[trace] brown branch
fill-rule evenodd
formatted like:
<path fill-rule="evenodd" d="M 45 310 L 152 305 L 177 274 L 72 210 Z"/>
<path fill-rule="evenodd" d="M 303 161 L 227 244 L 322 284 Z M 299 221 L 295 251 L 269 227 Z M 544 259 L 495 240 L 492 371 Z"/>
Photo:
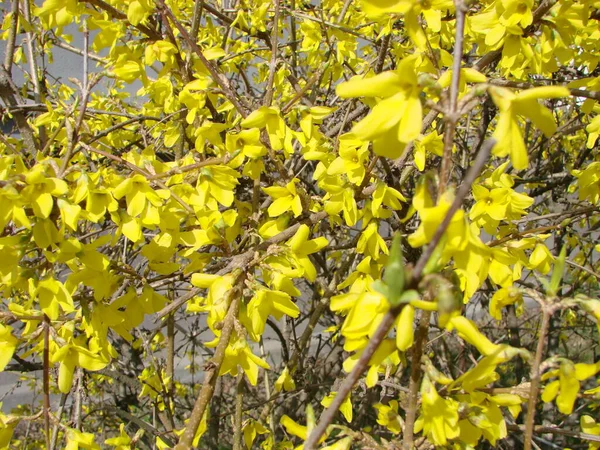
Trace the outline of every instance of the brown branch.
<path fill-rule="evenodd" d="M 125 127 L 131 124 L 147 120 L 153 120 L 161 122 L 166 119 L 159 119 L 155 117 L 151 116 L 143 116 L 133 117 L 127 120 L 116 124 L 98 133 L 93 135 L 87 144 L 91 144 L 115 131 Z M 176 112 L 178 113 L 182 111 L 182 110 Z"/>
<path fill-rule="evenodd" d="M 57 40 L 51 42 L 52 44 L 58 47 L 68 51 L 75 54 L 82 56 L 84 55 L 84 51 L 61 41 Z M 108 61 L 104 58 L 94 53 L 88 52 L 89 59 L 106 65 L 108 64 Z"/>
<path fill-rule="evenodd" d="M 389 34 L 385 35 L 381 43 L 381 46 L 378 54 L 377 61 L 375 67 L 375 73 L 381 73 L 385 64 L 385 60 L 391 39 L 392 35 L 390 32 Z"/>
<path fill-rule="evenodd" d="M 383 341 L 394 323 L 397 316 L 401 311 L 405 305 L 401 304 L 390 309 L 384 316 L 378 327 L 370 339 L 360 356 L 355 366 L 341 384 L 335 397 L 329 407 L 323 411 L 317 424 L 308 437 L 303 446 L 304 450 L 314 450 L 329 425 L 333 420 L 343 402 L 350 393 L 356 383 L 368 366 L 370 359 Z"/>
<path fill-rule="evenodd" d="M 169 399 L 169 408 L 171 415 L 173 412 L 173 398 L 174 390 L 175 360 L 175 319 L 173 313 L 167 317 L 167 355 L 166 374 L 168 381 L 166 388 Z"/>
<path fill-rule="evenodd" d="M 535 412 L 541 374 L 540 369 L 541 361 L 543 357 L 544 348 L 550 323 L 550 319 L 552 312 L 550 308 L 542 304 L 542 319 L 541 328 L 539 334 L 535 357 L 531 368 L 530 377 L 530 387 L 527 414 L 525 423 L 524 450 L 531 450 L 534 427 Z"/>
<path fill-rule="evenodd" d="M 65 407 L 68 396 L 68 394 L 62 394 L 59 404 L 59 408 L 56 414 L 57 421 L 58 422 L 54 424 L 52 432 L 52 437 L 50 450 L 56 449 L 58 438 L 58 433 L 59 425 L 61 422 Z"/>
<path fill-rule="evenodd" d="M 352 0 L 346 0 L 344 3 L 344 4 L 341 11 L 336 20 L 337 25 L 338 24 L 342 23 L 350 6 L 350 5 L 352 2 Z"/>
<path fill-rule="evenodd" d="M 225 357 L 225 352 L 234 329 L 234 325 L 238 316 L 241 300 L 241 285 L 245 277 L 241 271 L 234 281 L 233 286 L 228 295 L 231 297 L 231 303 L 224 321 L 224 325 L 221 331 L 221 335 L 213 356 L 208 362 L 205 367 L 205 374 L 204 381 L 183 434 L 174 450 L 188 450 L 192 448 L 192 443 L 205 411 L 213 395 L 220 368 Z"/>
<path fill-rule="evenodd" d="M 578 215 L 583 214 L 589 214 L 600 210 L 600 207 L 596 207 L 592 206 L 575 210 L 558 212 L 556 213 L 551 213 L 539 216 L 522 218 L 517 220 L 512 221 L 513 224 L 524 223 L 529 223 L 531 222 L 545 220 L 557 217 L 569 217 Z"/>
<path fill-rule="evenodd" d="M 291 238 L 296 232 L 302 224 L 315 224 L 327 217 L 327 212 L 318 212 L 313 214 L 307 219 L 297 223 L 271 238 L 264 241 L 243 253 L 234 256 L 228 264 L 222 269 L 217 272 L 218 275 L 224 275 L 232 271 L 237 268 L 242 269 L 246 269 L 247 265 L 252 261 L 256 252 L 267 249 L 271 245 L 276 244 Z M 202 291 L 198 288 L 194 288 L 189 293 L 173 302 L 158 312 L 155 321 L 157 321 L 168 314 L 176 310 L 192 298 Z"/>
<path fill-rule="evenodd" d="M 413 273 L 415 277 L 420 277 L 429 259 L 433 253 L 443 234 L 450 223 L 455 213 L 459 208 L 471 189 L 471 185 L 482 170 L 489 157 L 491 150 L 496 143 L 496 139 L 490 139 L 483 144 L 475 161 L 467 173 L 456 194 L 455 198 L 444 219 L 434 234 L 431 241 L 415 266 Z"/>
<path fill-rule="evenodd" d="M 33 31 L 27 31 L 27 47 L 29 59 L 30 71 L 30 78 L 33 84 L 35 101 L 39 103 L 43 101 L 42 96 L 42 88 L 41 88 L 36 56 L 34 46 L 34 35 Z M 25 20 L 29 23 L 33 25 L 31 14 L 31 6 L 29 1 L 24 1 L 23 4 L 24 5 L 23 12 Z M 44 140 L 41 136 L 43 132 L 40 132 L 42 143 Z"/>
<path fill-rule="evenodd" d="M 227 25 L 231 25 L 234 21 L 234 19 L 221 12 L 218 9 L 203 1 L 201 3 L 203 8 L 208 12 Z M 234 26 L 241 31 L 248 34 L 249 36 L 256 37 L 264 41 L 268 45 L 270 45 L 270 37 L 267 32 L 261 31 L 251 32 L 253 31 L 246 28 L 244 28 L 241 24 L 239 20 Z"/>
<path fill-rule="evenodd" d="M 185 295 L 179 298 L 168 305 L 158 312 L 155 318 L 155 322 L 156 322 L 177 309 L 191 299 L 201 293 L 201 288 L 194 288 Z"/>
<path fill-rule="evenodd" d="M 368 366 L 370 359 L 383 341 L 394 323 L 397 316 L 406 304 L 400 304 L 389 309 L 385 315 L 360 356 L 355 366 L 339 387 L 337 394 L 330 405 L 321 415 L 318 423 L 308 437 L 304 445 L 304 450 L 314 450 L 317 444 L 336 414 L 343 402 L 350 393 L 356 383 Z M 495 140 L 491 139 L 483 145 L 473 165 L 467 173 L 461 185 L 457 191 L 456 196 L 444 219 L 438 227 L 430 243 L 417 262 L 406 289 L 416 289 L 426 265 L 450 223 L 455 213 L 459 209 L 471 188 L 472 183 L 480 173 L 488 159 Z"/>
<path fill-rule="evenodd" d="M 298 230 L 302 224 L 315 224 L 322 220 L 328 216 L 327 212 L 322 211 L 320 212 L 311 214 L 308 218 L 297 223 L 289 227 L 284 231 L 262 242 L 255 247 L 243 253 L 232 258 L 232 259 L 227 266 L 219 271 L 218 274 L 221 275 L 228 273 L 237 268 L 245 268 L 252 259 L 253 259 L 255 252 L 265 250 L 270 246 L 291 238 Z"/>
<path fill-rule="evenodd" d="M 357 119 L 370 110 L 366 104 L 359 104 L 353 111 L 349 113 L 347 119 L 342 122 L 336 121 L 329 125 L 335 125 L 330 128 L 325 128 L 323 133 L 328 137 L 333 137 L 337 135 L 342 131 L 346 124 L 353 121 Z"/>
<path fill-rule="evenodd" d="M 315 17 L 309 15 L 301 12 L 296 11 L 292 11 L 288 8 L 286 8 L 289 14 L 302 19 L 308 20 L 319 23 L 327 27 L 333 28 L 349 34 L 374 44 L 374 40 L 365 36 L 354 30 L 340 25 L 336 23 L 334 23 Z M 364 24 L 363 27 L 368 25 L 369 24 Z"/>

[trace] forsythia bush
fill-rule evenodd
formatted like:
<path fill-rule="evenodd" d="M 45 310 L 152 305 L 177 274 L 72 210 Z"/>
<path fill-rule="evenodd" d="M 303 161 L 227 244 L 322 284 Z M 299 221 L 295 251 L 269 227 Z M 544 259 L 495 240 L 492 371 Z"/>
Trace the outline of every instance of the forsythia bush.
<path fill-rule="evenodd" d="M 600 321 L 600 148 L 600 2 L 596 0 L 220 0 L 14 0 L 3 2 L 2 38 L 5 58 L 0 73 L 3 124 L 13 132 L 0 135 L 0 370 L 20 374 L 20 383 L 42 393 L 41 399 L 0 412 L 0 449 L 197 448 L 332 449 L 437 448 L 600 448 L 598 325 Z M 51 75 L 67 51 L 79 56 L 79 70 L 58 78 Z"/>

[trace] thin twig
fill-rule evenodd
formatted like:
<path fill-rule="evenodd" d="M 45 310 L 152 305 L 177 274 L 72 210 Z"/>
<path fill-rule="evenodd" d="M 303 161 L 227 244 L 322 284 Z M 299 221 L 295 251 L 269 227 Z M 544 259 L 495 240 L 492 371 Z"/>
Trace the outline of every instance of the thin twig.
<path fill-rule="evenodd" d="M 194 288 L 185 295 L 181 297 L 174 301 L 158 312 L 156 316 L 155 321 L 156 322 L 177 309 L 191 299 L 201 293 L 201 288 Z"/>
<path fill-rule="evenodd" d="M 541 434 L 549 433 L 572 437 L 579 439 L 584 440 L 591 442 L 600 442 L 600 436 L 587 433 L 582 433 L 574 431 L 569 430 L 565 430 L 557 427 L 551 426 L 536 425 L 534 428 L 534 432 Z M 525 425 L 509 424 L 508 423 L 507 428 L 511 431 L 525 431 Z"/>
<path fill-rule="evenodd" d="M 174 389 L 175 385 L 174 383 L 175 369 L 175 319 L 174 314 L 170 314 L 167 318 L 167 350 L 166 373 L 168 380 L 166 388 L 169 401 L 168 404 L 168 408 L 171 415 L 174 413 L 173 408 L 174 407 L 173 402 Z M 172 299 L 174 295 L 174 285 L 172 282 L 170 293 Z"/>
<path fill-rule="evenodd" d="M 417 415 L 418 394 L 420 389 L 421 373 L 421 360 L 423 352 L 423 345 L 428 335 L 431 312 L 422 310 L 417 333 L 416 333 L 414 345 L 412 349 L 411 373 L 409 385 L 408 404 L 405 421 L 403 447 L 406 450 L 412 450 L 414 443 L 414 425 Z"/>
<path fill-rule="evenodd" d="M 67 399 L 69 394 L 62 394 L 60 399 L 59 408 L 56 414 L 59 424 L 63 414 Z M 58 437 L 58 430 L 59 428 L 58 423 L 53 426 L 51 445 L 50 450 L 54 450 L 56 448 Z"/>
<path fill-rule="evenodd" d="M 35 100 L 36 102 L 40 103 L 42 102 L 41 93 L 41 88 L 38 71 L 37 62 L 35 55 L 34 46 L 34 34 L 30 30 L 27 34 L 27 47 L 29 59 L 30 69 L 31 72 L 30 77 L 33 83 Z M 31 18 L 30 4 L 29 0 L 25 0 L 23 12 L 25 17 L 25 20 L 31 24 L 32 23 Z"/>
<path fill-rule="evenodd" d="M 440 173 L 438 195 L 445 191 L 450 176 L 452 159 L 452 151 L 456 126 L 459 118 L 457 111 L 457 107 L 463 51 L 463 46 L 465 19 L 467 9 L 464 0 L 455 0 L 456 18 L 456 28 L 454 49 L 452 75 L 450 90 L 450 102 L 446 118 L 446 126 L 444 134 L 444 143 L 443 154 Z"/>
<path fill-rule="evenodd" d="M 203 161 L 180 167 L 175 167 L 165 172 L 159 173 L 155 175 L 150 175 L 148 179 L 152 181 L 164 178 L 167 178 L 173 175 L 185 173 L 191 171 L 202 168 L 208 166 L 214 165 L 227 164 L 229 158 L 225 157 L 213 157 L 215 158 L 210 158 Z"/>
<path fill-rule="evenodd" d="M 109 411 L 113 412 L 120 416 L 124 419 L 129 423 L 133 423 L 139 428 L 150 434 L 155 437 L 160 437 L 165 444 L 171 448 L 175 445 L 171 438 L 157 430 L 156 428 L 149 423 L 139 418 L 128 412 L 116 407 L 114 407 L 109 409 Z"/>
<path fill-rule="evenodd" d="M 75 404 L 73 409 L 73 413 L 72 422 L 76 430 L 81 431 L 82 427 L 82 408 L 83 384 L 83 377 L 84 375 L 82 367 L 77 367 L 76 372 L 76 385 L 74 395 L 75 400 Z"/>
<path fill-rule="evenodd" d="M 389 34 L 385 35 L 381 43 L 380 49 L 378 55 L 377 61 L 375 67 L 375 73 L 380 73 L 383 69 L 387 53 L 392 36 L 390 32 Z"/>
<path fill-rule="evenodd" d="M 297 77 L 297 33 L 296 20 L 294 16 L 290 14 L 289 16 L 290 22 L 291 46 L 291 71 L 292 76 Z M 295 10 L 296 8 L 295 0 L 290 0 L 290 6 L 291 10 Z"/>
<path fill-rule="evenodd" d="M 522 82 L 499 79 L 489 80 L 489 84 L 498 86 L 509 87 L 519 89 L 528 89 L 539 86 L 545 86 L 568 87 L 568 85 L 564 85 L 553 83 L 552 80 L 536 80 L 529 82 Z M 578 88 L 571 88 L 569 90 L 572 96 L 600 100 L 600 92 L 587 90 Z"/>
<path fill-rule="evenodd" d="M 84 55 L 84 51 L 61 41 L 57 40 L 52 42 L 52 44 L 57 47 L 61 48 L 72 53 L 82 56 Z M 88 58 L 93 61 L 101 63 L 101 64 L 106 65 L 109 63 L 106 59 L 101 57 L 94 53 L 88 52 Z"/>
<path fill-rule="evenodd" d="M 570 265 L 584 271 L 593 276 L 598 280 L 600 281 L 600 274 L 584 266 L 580 265 L 573 261 L 566 258 L 565 262 Z"/>
<path fill-rule="evenodd" d="M 236 400 L 235 405 L 235 412 L 233 424 L 233 429 L 234 433 L 233 440 L 233 450 L 242 450 L 242 428 L 243 406 L 244 375 L 244 371 L 240 371 L 237 376 Z"/>
<path fill-rule="evenodd" d="M 14 83 L 11 76 L 6 70 L 3 65 L 0 65 L 0 97 L 9 109 L 23 103 L 18 89 Z M 14 119 L 21 135 L 23 146 L 32 158 L 35 158 L 37 153 L 37 144 L 32 130 L 23 111 L 22 110 L 18 110 L 13 113 Z"/>
<path fill-rule="evenodd" d="M 295 96 L 286 103 L 283 107 L 281 111 L 283 116 L 291 109 L 294 104 L 298 102 L 311 87 L 319 80 L 323 73 L 325 69 L 323 68 L 317 71 L 306 83 L 295 95 Z"/>
<path fill-rule="evenodd" d="M 190 37 L 193 39 L 197 39 L 203 10 L 203 2 L 200 0 L 195 0 L 192 21 L 192 25 L 190 31 Z"/>
<path fill-rule="evenodd" d="M 344 19 L 352 1 L 353 0 L 346 0 L 336 20 L 336 24 L 341 24 L 344 20 Z"/>
<path fill-rule="evenodd" d="M 4 65 L 5 69 L 8 73 L 11 73 L 14 58 L 16 37 L 18 30 L 19 2 L 19 0 L 12 0 L 11 19 L 9 33 L 6 45 L 6 49 Z"/>
<path fill-rule="evenodd" d="M 47 315 L 44 314 L 43 331 L 44 346 L 43 355 L 43 395 L 44 427 L 46 444 L 46 448 L 51 449 L 50 419 L 50 392 L 49 383 L 50 373 L 49 350 L 50 340 L 49 342 L 50 326 L 50 321 Z"/>
<path fill-rule="evenodd" d="M 545 220 L 557 217 L 569 217 L 581 214 L 588 214 L 594 212 L 599 211 L 600 209 L 599 207 L 591 206 L 593 207 L 579 208 L 581 209 L 563 211 L 554 213 L 551 213 L 539 216 L 533 217 L 527 217 L 512 221 L 513 224 L 526 223 L 537 221 Z"/>

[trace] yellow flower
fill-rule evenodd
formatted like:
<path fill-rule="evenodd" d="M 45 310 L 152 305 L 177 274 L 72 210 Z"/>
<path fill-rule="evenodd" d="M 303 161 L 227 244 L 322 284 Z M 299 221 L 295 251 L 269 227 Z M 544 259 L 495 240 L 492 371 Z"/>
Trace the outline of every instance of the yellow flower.
<path fill-rule="evenodd" d="M 292 257 L 303 271 L 306 278 L 311 282 L 316 279 L 316 270 L 313 265 L 308 256 L 319 251 L 328 245 L 327 238 L 321 236 L 311 240 L 308 239 L 310 229 L 307 225 L 303 224 L 299 228 L 295 235 L 287 242 L 287 246 L 291 248 L 292 252 Z"/>
<path fill-rule="evenodd" d="M 384 405 L 380 403 L 374 405 L 378 412 L 377 423 L 386 427 L 390 431 L 395 434 L 401 433 L 404 425 L 404 422 L 402 418 L 398 413 L 398 400 L 391 400 L 388 405 Z"/>
<path fill-rule="evenodd" d="M 494 135 L 498 142 L 493 151 L 495 155 L 501 157 L 509 155 L 515 169 L 522 170 L 528 167 L 528 155 L 517 118 L 523 116 L 532 121 L 549 138 L 556 130 L 556 124 L 551 111 L 539 103 L 539 99 L 566 97 L 570 95 L 570 91 L 566 87 L 552 86 L 544 86 L 525 90 L 517 94 L 505 88 L 495 87 L 490 87 L 490 93 L 500 112 L 498 123 Z"/>
<path fill-rule="evenodd" d="M 273 316 L 279 321 L 284 314 L 296 319 L 300 313 L 300 309 L 291 299 L 290 295 L 284 292 L 280 291 L 265 289 L 258 289 L 247 305 L 247 313 L 250 323 L 249 331 L 254 335 L 251 337 L 257 341 L 264 331 L 265 325 L 269 315 Z"/>
<path fill-rule="evenodd" d="M 294 217 L 298 217 L 302 212 L 303 209 L 300 196 L 298 194 L 295 186 L 299 181 L 296 177 L 288 183 L 287 183 L 285 187 L 279 186 L 274 186 L 263 188 L 263 191 L 274 199 L 273 203 L 269 206 L 268 211 L 270 217 L 276 217 L 290 210 L 294 213 Z"/>
<path fill-rule="evenodd" d="M 490 315 L 497 320 L 502 320 L 502 308 L 517 303 L 521 305 L 523 301 L 522 296 L 517 289 L 509 287 L 507 288 L 502 288 L 496 291 L 492 297 L 489 307 L 490 309 Z"/>
<path fill-rule="evenodd" d="M 548 249 L 544 244 L 538 243 L 535 248 L 530 257 L 529 261 L 531 269 L 537 270 L 543 274 L 547 274 L 551 268 L 551 264 L 554 258 Z"/>
<path fill-rule="evenodd" d="M 258 368 L 260 367 L 267 370 L 271 369 L 268 363 L 261 358 L 253 354 L 245 339 L 232 337 L 232 338 L 226 350 L 224 359 L 218 375 L 230 374 L 235 377 L 238 373 L 238 366 L 241 367 L 247 376 L 250 383 L 255 386 L 258 380 Z"/>
<path fill-rule="evenodd" d="M 347 422 L 352 423 L 353 413 L 351 399 L 351 395 L 348 395 L 344 400 L 340 406 L 339 410 L 345 418 Z M 327 408 L 330 406 L 336 396 L 336 392 L 331 392 L 328 396 L 324 397 L 320 404 Z"/>
<path fill-rule="evenodd" d="M 368 150 L 368 143 L 359 140 L 350 133 L 346 133 L 340 137 L 339 144 L 339 156 L 331 162 L 327 170 L 327 175 L 336 175 L 345 174 L 350 182 L 356 185 L 360 185 L 365 175 L 366 170 L 364 165 L 367 160 L 369 155 Z"/>
<path fill-rule="evenodd" d="M 371 222 L 361 234 L 357 244 L 357 253 L 362 254 L 367 253 L 374 260 L 378 260 L 382 253 L 389 254 L 389 251 L 385 242 L 378 232 L 378 224 L 375 222 Z"/>
<path fill-rule="evenodd" d="M 296 388 L 295 383 L 293 379 L 287 366 L 286 366 L 279 377 L 275 383 L 275 391 L 279 393 L 282 389 L 286 392 L 294 390 Z"/>
<path fill-rule="evenodd" d="M 359 139 L 365 141 L 373 141 L 373 150 L 378 155 L 396 159 L 402 154 L 405 144 L 417 138 L 420 134 L 422 123 L 422 108 L 419 96 L 421 89 L 419 85 L 415 66 L 416 62 L 416 57 L 409 57 L 402 60 L 395 71 L 389 71 L 370 77 L 357 76 L 337 86 L 336 91 L 337 95 L 343 98 L 364 97 L 374 97 L 382 99 L 373 108 L 370 114 L 354 126 L 351 133 Z"/>
<path fill-rule="evenodd" d="M 588 200 L 590 203 L 595 204 L 600 200 L 600 162 L 594 162 L 582 171 L 573 171 L 574 175 L 578 178 L 579 198 L 581 200 Z M 598 122 L 600 126 L 600 121 L 598 121 Z"/>
<path fill-rule="evenodd" d="M 432 443 L 439 446 L 445 446 L 449 439 L 457 438 L 459 433 L 458 422 L 459 418 L 458 413 L 458 403 L 451 399 L 445 399 L 440 396 L 426 374 L 421 384 L 422 414 L 415 424 L 415 431 L 422 429 Z"/>

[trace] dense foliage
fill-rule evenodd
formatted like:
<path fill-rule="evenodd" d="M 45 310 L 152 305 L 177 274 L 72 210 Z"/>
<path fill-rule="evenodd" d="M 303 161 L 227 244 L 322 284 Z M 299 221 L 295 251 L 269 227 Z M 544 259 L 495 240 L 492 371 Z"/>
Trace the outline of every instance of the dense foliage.
<path fill-rule="evenodd" d="M 246 448 L 283 449 L 418 448 L 600 448 L 599 334 L 600 135 L 600 3 L 596 0 L 322 0 L 195 0 L 13 0 L 4 2 L 2 37 L 6 56 L 0 70 L 2 119 L 15 133 L 0 135 L 0 370 L 21 373 L 21 382 L 40 385 L 43 401 L 0 412 L 0 449 Z M 58 49 L 80 55 L 81 68 L 67 80 L 49 76 Z"/>

